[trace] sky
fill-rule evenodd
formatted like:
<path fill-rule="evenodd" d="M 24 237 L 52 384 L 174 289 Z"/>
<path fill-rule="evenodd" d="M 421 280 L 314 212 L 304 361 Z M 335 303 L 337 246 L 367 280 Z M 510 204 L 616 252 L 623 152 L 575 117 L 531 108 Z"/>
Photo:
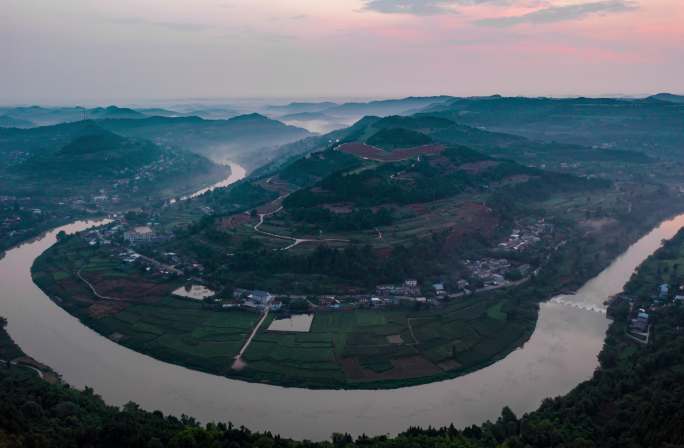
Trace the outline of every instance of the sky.
<path fill-rule="evenodd" d="M 638 95 L 666 91 L 684 94 L 684 0 L 59 0 L 0 0 L 0 56 L 0 104 L 27 104 L 126 103 L 185 98 L 375 98 L 443 94 L 463 96 L 496 94 L 561 96 Z"/>

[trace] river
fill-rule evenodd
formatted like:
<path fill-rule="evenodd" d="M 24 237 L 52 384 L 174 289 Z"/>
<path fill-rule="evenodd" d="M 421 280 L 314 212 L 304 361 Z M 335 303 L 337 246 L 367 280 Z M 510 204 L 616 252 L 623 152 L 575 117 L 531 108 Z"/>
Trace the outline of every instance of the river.
<path fill-rule="evenodd" d="M 8 318 L 10 334 L 25 352 L 59 372 L 66 382 L 76 387 L 90 386 L 109 403 L 120 405 L 133 400 L 146 409 L 193 416 L 202 421 L 227 421 L 256 430 L 268 430 L 289 437 L 317 440 L 328 438 L 332 432 L 349 432 L 353 434 L 395 434 L 411 425 L 438 426 L 453 423 L 458 427 L 497 418 L 503 406 L 509 405 L 517 414 L 535 409 L 544 398 L 564 394 L 580 382 L 592 376 L 609 322 L 602 311 L 604 299 L 620 291 L 636 267 L 684 225 L 684 214 L 662 223 L 633 245 L 595 278 L 588 282 L 574 295 L 564 295 L 542 304 L 536 328 L 529 341 L 503 359 L 483 369 L 458 378 L 419 386 L 390 390 L 312 390 L 247 383 L 207 374 L 159 361 L 121 346 L 89 329 L 46 297 L 31 280 L 30 268 L 34 259 L 55 242 L 58 231 L 75 232 L 97 223 L 81 221 L 55 229 L 37 240 L 10 250 L 0 262 L 0 314 Z"/>

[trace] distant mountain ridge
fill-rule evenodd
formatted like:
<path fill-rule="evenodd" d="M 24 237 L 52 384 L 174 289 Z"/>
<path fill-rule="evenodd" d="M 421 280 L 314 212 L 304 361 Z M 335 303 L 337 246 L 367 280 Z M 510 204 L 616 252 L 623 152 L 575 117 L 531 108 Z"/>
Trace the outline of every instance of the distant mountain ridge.
<path fill-rule="evenodd" d="M 647 98 L 653 99 L 675 103 L 684 103 L 684 95 L 677 95 L 669 93 L 658 93 L 660 94 L 653 95 Z"/>
<path fill-rule="evenodd" d="M 0 127 L 23 127 L 46 126 L 69 122 L 80 121 L 86 119 L 140 119 L 155 115 L 174 116 L 181 115 L 176 112 L 163 109 L 142 109 L 138 110 L 131 108 L 112 105 L 104 107 L 85 108 L 77 106 L 73 107 L 43 107 L 39 106 L 17 107 L 0 107 L 0 112 L 6 120 L 0 120 Z"/>
<path fill-rule="evenodd" d="M 483 98 L 453 98 L 443 103 L 426 107 L 423 112 L 449 119 L 462 124 L 486 130 L 513 134 L 542 142 L 556 142 L 594 147 L 626 149 L 657 155 L 666 152 L 670 155 L 680 151 L 684 144 L 684 133 L 681 128 L 684 117 L 684 103 L 662 100 L 657 98 L 633 99 L 597 98 L 547 98 L 501 97 L 496 96 Z"/>
<path fill-rule="evenodd" d="M 277 155 L 277 148 L 281 145 L 294 142 L 311 135 L 307 130 L 289 125 L 256 113 L 237 116 L 226 120 L 207 120 L 196 116 L 182 117 L 151 117 L 140 119 L 114 119 L 98 120 L 97 123 L 105 129 L 127 136 L 148 139 L 161 144 L 180 147 L 220 160 L 228 159 L 252 168 L 269 161 Z"/>

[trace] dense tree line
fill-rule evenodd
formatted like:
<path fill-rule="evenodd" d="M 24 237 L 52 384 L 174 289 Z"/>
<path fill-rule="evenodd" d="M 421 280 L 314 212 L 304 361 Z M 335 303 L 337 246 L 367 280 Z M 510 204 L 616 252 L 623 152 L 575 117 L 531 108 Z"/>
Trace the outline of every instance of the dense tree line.
<path fill-rule="evenodd" d="M 325 231 L 351 231 L 371 229 L 377 227 L 390 225 L 394 221 L 390 210 L 386 208 L 382 208 L 375 212 L 371 209 L 367 208 L 354 209 L 348 213 L 334 213 L 325 208 L 317 208 L 297 208 L 289 210 L 293 218 L 301 222 L 315 225 Z"/>

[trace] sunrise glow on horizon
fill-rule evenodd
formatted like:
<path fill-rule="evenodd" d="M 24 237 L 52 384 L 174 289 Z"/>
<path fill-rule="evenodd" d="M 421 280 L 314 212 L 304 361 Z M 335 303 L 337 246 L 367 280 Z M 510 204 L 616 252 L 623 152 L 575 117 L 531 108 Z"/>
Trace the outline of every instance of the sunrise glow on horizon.
<path fill-rule="evenodd" d="M 0 97 L 4 102 L 27 101 L 121 100 L 193 97 L 377 97 L 442 94 L 461 95 L 638 95 L 663 91 L 684 92 L 684 4 L 681 0 L 194 0 L 45 1 L 8 0 L 0 25 L 0 51 L 8 58 L 1 75 Z"/>

